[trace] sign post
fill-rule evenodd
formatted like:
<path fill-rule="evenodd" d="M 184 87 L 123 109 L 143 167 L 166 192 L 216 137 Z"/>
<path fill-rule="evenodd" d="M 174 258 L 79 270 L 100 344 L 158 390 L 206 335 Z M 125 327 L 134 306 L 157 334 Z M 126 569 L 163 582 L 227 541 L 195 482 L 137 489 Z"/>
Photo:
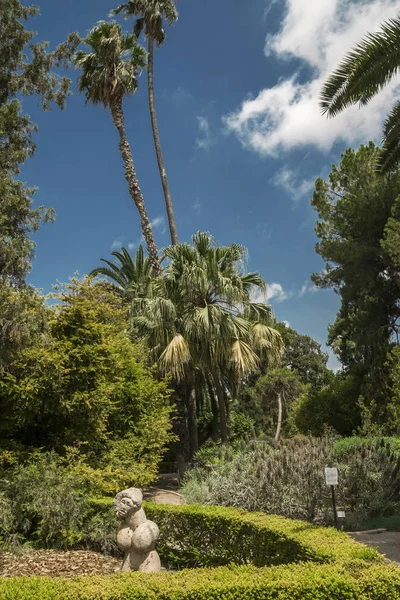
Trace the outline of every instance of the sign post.
<path fill-rule="evenodd" d="M 332 495 L 332 502 L 335 528 L 337 529 L 339 528 L 338 523 L 338 517 L 336 505 L 335 488 L 338 484 L 338 468 L 325 468 L 325 475 L 326 485 L 330 486 Z"/>

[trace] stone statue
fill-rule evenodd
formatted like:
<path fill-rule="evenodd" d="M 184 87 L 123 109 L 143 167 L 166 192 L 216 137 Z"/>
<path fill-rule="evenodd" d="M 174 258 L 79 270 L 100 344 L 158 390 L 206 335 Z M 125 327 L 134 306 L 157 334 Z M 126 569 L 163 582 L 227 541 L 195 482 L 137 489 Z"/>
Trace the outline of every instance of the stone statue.
<path fill-rule="evenodd" d="M 121 568 L 122 572 L 130 571 L 153 572 L 157 572 L 161 570 L 161 565 L 159 556 L 155 549 L 156 543 L 159 536 L 159 528 L 155 523 L 147 519 L 144 511 L 142 507 L 143 496 L 140 490 L 135 488 L 130 488 L 118 493 L 114 499 L 113 504 L 116 515 L 120 523 L 117 535 L 117 544 L 120 550 L 125 554 Z"/>

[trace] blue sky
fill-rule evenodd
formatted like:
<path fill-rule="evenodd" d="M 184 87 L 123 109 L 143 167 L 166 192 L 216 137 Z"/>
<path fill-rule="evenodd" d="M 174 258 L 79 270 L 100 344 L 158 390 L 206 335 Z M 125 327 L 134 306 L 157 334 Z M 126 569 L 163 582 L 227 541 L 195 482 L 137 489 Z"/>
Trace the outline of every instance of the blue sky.
<path fill-rule="evenodd" d="M 346 147 L 379 138 L 382 121 L 395 96 L 395 83 L 365 110 L 351 109 L 332 122 L 319 115 L 317 100 L 322 81 L 352 44 L 367 31 L 376 29 L 381 20 L 396 15 L 395 0 L 250 0 L 202 0 L 197 2 L 181 0 L 177 4 L 181 16 L 177 25 L 167 31 L 167 43 L 155 54 L 156 101 L 160 133 L 181 242 L 198 230 L 210 231 L 220 244 L 241 243 L 249 249 L 249 270 L 259 270 L 270 285 L 268 296 L 279 320 L 286 320 L 298 331 L 325 343 L 328 324 L 333 321 L 340 302 L 333 292 L 314 289 L 309 274 L 324 267 L 315 250 L 314 213 L 309 203 L 315 177 L 325 176 Z M 42 113 L 31 100 L 24 106 L 38 124 L 37 153 L 23 168 L 23 179 L 38 188 L 36 203 L 56 208 L 57 222 L 45 226 L 35 237 L 38 249 L 29 281 L 47 293 L 57 280 L 66 281 L 74 272 L 87 273 L 121 244 L 134 250 L 140 239 L 139 221 L 125 182 L 117 135 L 108 112 L 100 107 L 85 107 L 84 98 L 76 93 L 76 74 L 72 72 L 74 93 L 64 112 Z M 125 102 L 126 125 L 139 180 L 160 248 L 169 243 L 162 191 L 158 175 L 147 106 L 146 77 L 142 76 L 138 93 Z M 112 0 L 38 0 L 42 15 L 33 24 L 41 39 L 50 40 L 52 47 L 65 39 L 68 33 L 77 29 L 82 36 L 99 20 L 106 17 L 115 4 Z"/>

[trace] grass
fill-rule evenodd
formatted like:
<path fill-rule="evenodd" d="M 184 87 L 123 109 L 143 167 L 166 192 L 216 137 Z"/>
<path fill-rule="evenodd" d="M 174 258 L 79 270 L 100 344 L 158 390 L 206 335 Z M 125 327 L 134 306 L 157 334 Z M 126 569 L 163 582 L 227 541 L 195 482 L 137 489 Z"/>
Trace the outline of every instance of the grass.
<path fill-rule="evenodd" d="M 365 530 L 385 528 L 389 531 L 400 532 L 400 515 L 394 515 L 396 516 L 378 517 L 370 520 L 366 523 Z"/>

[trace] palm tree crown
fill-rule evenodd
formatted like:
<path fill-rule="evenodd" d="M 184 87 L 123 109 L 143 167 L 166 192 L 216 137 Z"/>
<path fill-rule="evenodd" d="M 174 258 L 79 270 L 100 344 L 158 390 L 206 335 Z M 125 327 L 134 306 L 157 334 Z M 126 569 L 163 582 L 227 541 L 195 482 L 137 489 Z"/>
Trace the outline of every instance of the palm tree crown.
<path fill-rule="evenodd" d="M 177 388 L 183 389 L 188 410 L 192 415 L 194 428 L 197 409 L 204 401 L 205 396 L 217 407 L 222 439 L 226 442 L 227 434 L 226 407 L 228 403 L 228 393 L 234 394 L 243 376 L 257 369 L 262 355 L 272 360 L 279 358 L 282 348 L 282 337 L 273 327 L 273 316 L 270 307 L 263 303 L 252 303 L 252 293 L 254 289 L 265 290 L 265 283 L 258 273 L 244 273 L 243 268 L 246 252 L 241 245 L 216 246 L 210 234 L 198 232 L 193 238 L 193 245 L 183 244 L 169 246 L 164 250 L 167 261 L 162 277 L 147 279 L 146 293 L 129 295 L 131 303 L 130 317 L 133 331 L 146 340 L 163 373 L 171 375 Z M 99 268 L 95 273 L 107 275 L 125 289 L 129 289 L 126 279 L 127 273 L 133 273 L 130 261 L 115 253 L 122 267 L 115 265 L 108 271 Z"/>
<path fill-rule="evenodd" d="M 112 15 L 123 13 L 126 19 L 135 18 L 134 32 L 137 37 L 144 31 L 148 44 L 148 92 L 149 108 L 155 148 L 160 177 L 163 190 L 172 244 L 176 245 L 179 241 L 171 194 L 161 146 L 156 113 L 154 86 L 154 42 L 159 46 L 163 44 L 166 37 L 163 25 L 164 20 L 171 25 L 179 18 L 173 0 L 129 0 L 129 2 L 122 4 L 112 11 Z"/>
<path fill-rule="evenodd" d="M 366 105 L 372 98 L 388 84 L 399 71 L 400 67 L 400 17 L 383 23 L 379 32 L 368 35 L 356 45 L 354 49 L 350 51 L 336 70 L 327 80 L 322 90 L 320 102 L 323 114 L 333 117 L 351 105 L 358 103 L 362 106 Z M 397 102 L 388 116 L 384 126 L 382 150 L 378 162 L 378 168 L 382 173 L 387 172 L 396 167 L 400 160 L 400 102 Z"/>
<path fill-rule="evenodd" d="M 159 46 L 164 43 L 166 36 L 163 24 L 164 19 L 170 26 L 178 20 L 178 13 L 173 0 L 131 0 L 126 3 L 120 5 L 110 14 L 115 15 L 122 13 L 125 18 L 137 17 L 135 28 L 135 33 L 138 38 L 143 29 L 146 37 L 151 37 Z"/>
<path fill-rule="evenodd" d="M 81 69 L 82 73 L 79 79 L 79 91 L 85 94 L 87 102 L 93 104 L 101 104 L 105 107 L 109 107 L 115 98 L 120 99 L 135 92 L 138 86 L 137 77 L 141 70 L 146 67 L 146 51 L 137 42 L 135 34 L 123 34 L 121 27 L 118 23 L 101 21 L 92 29 L 84 41 L 93 51 L 88 53 L 82 50 L 76 53 L 74 61 L 75 66 Z"/>
<path fill-rule="evenodd" d="M 123 34 L 120 25 L 114 21 L 109 22 L 100 21 L 89 33 L 83 41 L 89 48 L 91 52 L 79 51 L 74 58 L 74 65 L 82 71 L 79 80 L 79 91 L 85 94 L 87 103 L 96 104 L 101 104 L 110 110 L 113 121 L 119 135 L 119 146 L 125 169 L 125 177 L 128 184 L 130 194 L 139 213 L 143 235 L 146 243 L 152 268 L 159 274 L 161 270 L 156 244 L 133 162 L 130 145 L 126 133 L 123 109 L 124 96 L 133 94 L 138 87 L 137 76 L 142 68 L 146 66 L 146 52 L 137 42 L 136 36 L 132 34 Z"/>

